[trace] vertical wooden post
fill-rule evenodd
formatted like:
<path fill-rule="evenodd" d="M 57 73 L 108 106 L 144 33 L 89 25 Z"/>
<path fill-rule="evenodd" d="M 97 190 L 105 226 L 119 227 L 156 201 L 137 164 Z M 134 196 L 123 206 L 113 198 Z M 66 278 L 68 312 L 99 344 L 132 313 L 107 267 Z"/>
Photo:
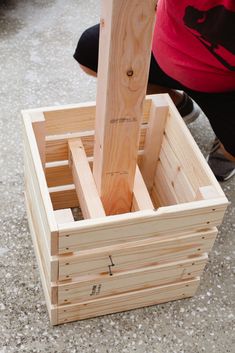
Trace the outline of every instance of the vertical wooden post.
<path fill-rule="evenodd" d="M 96 117 L 94 157 L 93 173 L 97 188 L 107 215 L 130 212 L 132 203 L 132 194 L 136 167 L 139 136 L 143 107 L 143 102 L 146 91 L 149 68 L 153 27 L 154 27 L 156 0 L 102 0 L 101 20 L 100 27 L 99 60 Z"/>
<path fill-rule="evenodd" d="M 155 174 L 158 160 L 163 138 L 169 107 L 168 103 L 162 95 L 152 97 L 152 102 L 150 112 L 148 127 L 145 140 L 144 153 L 143 158 L 142 156 L 141 171 L 142 175 L 148 190 L 151 193 L 154 181 Z"/>

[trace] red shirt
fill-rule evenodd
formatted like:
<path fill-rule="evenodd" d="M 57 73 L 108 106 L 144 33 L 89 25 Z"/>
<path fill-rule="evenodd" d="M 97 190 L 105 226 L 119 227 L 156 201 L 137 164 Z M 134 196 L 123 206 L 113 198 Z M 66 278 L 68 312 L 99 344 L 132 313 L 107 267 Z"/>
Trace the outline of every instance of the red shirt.
<path fill-rule="evenodd" d="M 153 41 L 153 53 L 159 65 L 165 73 L 178 81 L 185 86 L 191 89 L 204 92 L 219 92 L 235 90 L 235 0 L 207 0 L 203 1 L 195 0 L 158 0 L 156 24 Z"/>

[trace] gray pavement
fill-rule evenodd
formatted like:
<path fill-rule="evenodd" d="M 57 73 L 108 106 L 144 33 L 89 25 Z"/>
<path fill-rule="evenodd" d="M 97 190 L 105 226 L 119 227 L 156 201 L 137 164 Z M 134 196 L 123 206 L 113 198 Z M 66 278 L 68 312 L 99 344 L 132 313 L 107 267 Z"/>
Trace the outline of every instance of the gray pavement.
<path fill-rule="evenodd" d="M 35 257 L 27 223 L 23 197 L 23 170 L 21 122 L 20 109 L 84 102 L 95 99 L 96 81 L 82 74 L 72 56 L 78 37 L 86 27 L 98 22 L 99 0 L 72 0 L 68 1 L 56 0 L 0 0 L 0 190 L 0 353 L 25 352 L 69 353 L 82 352 L 119 353 L 123 352 L 156 353 L 235 353 L 234 324 L 234 289 L 234 264 L 235 250 L 234 245 L 235 215 L 235 178 L 221 185 L 231 202 L 221 227 L 198 291 L 194 298 L 102 317 L 55 327 L 50 327 Z M 190 126 L 190 130 L 205 155 L 213 138 L 213 134 L 205 117 L 201 115 L 198 120 Z"/>

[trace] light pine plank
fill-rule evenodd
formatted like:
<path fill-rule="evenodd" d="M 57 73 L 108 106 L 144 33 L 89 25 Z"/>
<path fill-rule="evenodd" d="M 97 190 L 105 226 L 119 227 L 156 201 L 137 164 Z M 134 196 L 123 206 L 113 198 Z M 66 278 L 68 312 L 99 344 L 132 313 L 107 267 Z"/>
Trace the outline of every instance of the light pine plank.
<path fill-rule="evenodd" d="M 135 178 L 134 182 L 132 206 L 132 211 L 136 211 L 148 209 L 154 209 L 154 207 L 151 199 L 146 186 L 139 168 L 137 164 Z"/>
<path fill-rule="evenodd" d="M 50 194 L 51 201 L 53 205 L 53 209 L 55 210 L 69 208 L 79 207 L 79 202 L 75 188 L 75 187 L 74 183 L 70 185 L 66 185 L 54 187 L 52 187 L 48 189 Z"/>
<path fill-rule="evenodd" d="M 208 258 L 206 253 L 200 257 L 192 258 L 188 260 L 184 260 L 155 266 L 148 266 L 138 269 L 138 270 L 115 273 L 113 275 L 105 274 L 85 276 L 77 278 L 71 283 L 58 284 L 58 305 L 68 304 L 72 304 L 80 302 L 84 302 L 91 299 L 95 299 L 132 291 L 153 287 L 169 283 L 178 282 L 187 279 L 199 276 L 201 275 Z"/>
<path fill-rule="evenodd" d="M 40 210 L 38 204 L 33 202 L 35 193 L 33 188 L 32 181 L 28 178 L 30 177 L 25 178 L 25 197 L 27 197 L 27 207 L 29 208 L 31 215 L 31 220 L 33 221 L 34 225 L 34 230 L 37 235 L 39 244 L 41 251 L 41 256 L 48 283 L 48 286 L 51 280 L 51 273 L 50 254 L 49 245 L 47 239 L 46 229 L 44 225 L 43 220 L 41 217 Z"/>
<path fill-rule="evenodd" d="M 209 186 L 204 186 L 199 188 L 197 193 L 196 194 L 196 200 L 209 199 L 214 199 L 220 196 L 217 191 L 213 185 L 207 185 Z"/>
<path fill-rule="evenodd" d="M 80 276 L 105 274 L 109 275 L 110 271 L 114 274 L 136 269 L 147 266 L 155 266 L 159 264 L 180 260 L 187 259 L 191 257 L 198 256 L 210 251 L 216 239 L 217 229 L 211 231 L 182 235 L 177 235 L 167 239 L 162 238 L 153 240 L 151 239 L 118 245 L 111 247 L 97 249 L 93 249 L 89 251 L 81 251 L 72 255 L 59 258 L 59 281 Z"/>
<path fill-rule="evenodd" d="M 67 160 L 68 152 L 68 140 L 70 139 L 81 138 L 85 149 L 86 154 L 88 158 L 93 157 L 94 141 L 94 131 L 85 131 L 87 132 L 75 133 L 71 133 L 58 135 L 46 136 L 46 162 L 48 163 L 62 161 Z M 147 124 L 142 124 L 141 127 L 140 137 L 139 144 L 139 153 L 143 149 L 145 138 L 147 128 Z"/>
<path fill-rule="evenodd" d="M 46 127 L 47 135 L 51 136 L 61 134 L 74 133 L 87 131 L 94 130 L 95 126 L 95 118 L 96 102 L 86 102 L 77 104 L 48 107 L 44 107 L 22 111 L 23 114 L 29 114 L 35 112 L 43 112 L 46 120 Z M 148 122 L 149 113 L 151 102 L 152 95 L 148 95 L 144 101 L 143 122 L 144 123 Z"/>
<path fill-rule="evenodd" d="M 26 193 L 25 195 L 25 199 L 28 222 L 29 222 L 30 231 L 34 247 L 34 250 L 37 261 L 41 281 L 44 294 L 47 308 L 51 322 L 52 325 L 57 325 L 58 323 L 57 311 L 57 307 L 56 305 L 52 305 L 52 302 L 57 305 L 58 299 L 57 295 L 55 298 L 55 293 L 57 293 L 57 290 L 51 290 L 51 288 L 48 284 L 48 280 L 46 272 L 45 274 L 45 269 L 43 265 L 42 259 L 38 245 L 37 241 L 37 237 L 32 216 L 30 209 L 30 204 L 27 198 Z"/>
<path fill-rule="evenodd" d="M 196 195 L 194 190 L 191 184 L 184 171 L 184 167 L 180 161 L 174 153 L 167 138 L 163 137 L 162 146 L 159 158 L 160 158 L 159 166 L 160 164 L 164 175 L 164 178 L 167 179 L 168 184 L 172 186 L 173 192 L 176 196 L 177 202 L 178 203 L 190 202 L 194 200 Z M 159 187 L 164 193 L 164 188 L 161 187 L 162 184 L 158 181 L 156 172 L 156 177 L 154 181 L 156 190 Z"/>
<path fill-rule="evenodd" d="M 48 218 L 48 214 L 46 212 L 46 208 L 43 199 L 34 167 L 32 163 L 31 157 L 27 150 L 24 146 L 24 163 L 25 185 L 27 189 L 27 186 L 30 192 L 32 200 L 32 204 L 34 208 L 34 217 L 40 219 L 41 224 L 43 228 L 43 234 L 45 235 L 44 240 L 48 249 L 50 255 L 58 254 L 58 231 L 56 230 L 51 231 Z M 54 226 L 54 218 L 53 220 L 53 228 Z M 36 203 L 35 201 L 36 198 Z"/>
<path fill-rule="evenodd" d="M 61 223 L 73 222 L 74 220 L 74 218 L 72 212 L 70 208 L 66 209 L 62 209 L 54 211 L 56 220 L 58 224 Z"/>
<path fill-rule="evenodd" d="M 80 138 L 80 133 L 92 130 L 94 130 L 95 124 L 95 118 L 96 102 L 84 102 L 86 103 L 81 103 L 49 107 L 44 107 L 25 110 L 22 111 L 22 115 L 40 112 L 44 114 L 46 121 L 46 131 L 48 136 L 51 136 L 63 134 L 79 133 L 79 136 L 75 136 Z M 151 103 L 151 99 L 153 95 L 148 95 L 144 101 L 143 122 L 145 124 L 148 120 L 150 107 Z"/>
<path fill-rule="evenodd" d="M 174 104 L 169 96 L 166 96 L 166 100 L 168 101 L 170 109 L 170 117 L 168 120 L 166 127 L 166 133 L 173 149 L 180 160 L 184 168 L 184 171 L 191 183 L 196 194 L 198 188 L 202 186 L 213 185 L 221 197 L 224 197 L 224 193 L 205 159 L 196 143 L 187 127 L 182 120 L 182 119 Z"/>
<path fill-rule="evenodd" d="M 106 217 L 102 221 L 93 219 L 77 221 L 69 225 L 59 225 L 59 253 L 72 252 L 78 250 L 82 250 L 102 247 L 144 239 L 153 238 L 161 234 L 173 234 L 187 231 L 187 232 L 214 227 L 220 224 L 223 218 L 227 205 L 227 198 L 219 198 L 214 200 L 208 200 L 196 201 L 184 204 L 161 207 L 155 211 L 149 210 L 139 211 L 131 213 Z"/>
<path fill-rule="evenodd" d="M 146 91 L 150 60 L 152 35 L 154 25 L 156 0 L 141 1 L 137 0 L 101 0 L 101 18 L 99 52 L 99 59 L 96 116 L 93 172 L 98 191 L 107 215 L 124 213 L 130 211 L 132 202 L 132 194 L 134 182 L 141 122 L 143 113 L 143 103 Z"/>
<path fill-rule="evenodd" d="M 47 221 L 51 231 L 57 230 L 57 228 L 53 212 L 53 210 L 49 195 L 44 173 L 42 166 L 40 157 L 35 137 L 31 121 L 31 117 L 25 113 L 23 116 L 24 138 L 24 147 L 28 161 L 30 165 L 31 170 L 35 180 L 38 184 L 39 191 L 44 205 L 45 211 L 46 216 L 47 214 Z"/>
<path fill-rule="evenodd" d="M 159 154 L 161 149 L 162 141 L 166 123 L 169 107 L 166 100 L 164 96 L 156 96 L 152 100 L 149 120 L 144 147 L 144 152 L 141 165 L 141 171 L 148 190 L 151 193 L 154 182 L 154 178 L 158 160 Z"/>
<path fill-rule="evenodd" d="M 70 165 L 72 169 L 73 178 L 74 182 L 80 205 L 84 219 L 89 218 L 96 218 L 105 217 L 105 212 L 102 203 L 98 194 L 94 179 L 87 158 L 81 139 L 77 139 L 68 141 L 70 151 L 69 156 Z"/>
<path fill-rule="evenodd" d="M 45 168 L 46 154 L 45 146 L 46 142 L 45 140 L 46 134 L 46 126 L 44 114 L 41 112 L 33 112 L 35 113 L 31 113 L 30 116 L 33 128 L 34 133 L 36 140 L 39 152 L 43 169 Z"/>
<path fill-rule="evenodd" d="M 48 164 L 49 163 L 46 164 L 45 173 L 47 183 L 48 187 L 52 187 L 66 185 L 73 184 L 72 170 L 69 167 L 68 159 L 64 161 L 56 162 Z"/>
<path fill-rule="evenodd" d="M 71 304 L 58 307 L 58 318 L 59 324 L 72 321 L 85 319 L 87 318 L 114 313 L 157 304 L 179 299 L 190 297 L 194 295 L 199 285 L 199 278 L 189 280 L 180 282 L 146 289 L 115 295 L 108 297 L 88 301 L 78 304 Z"/>
<path fill-rule="evenodd" d="M 154 183 L 152 191 L 152 195 L 156 195 L 153 197 L 157 197 L 158 201 L 162 207 L 172 205 L 179 204 L 179 200 L 172 184 L 167 177 L 165 173 L 165 171 L 162 165 L 161 161 L 159 161 L 157 166 L 156 173 L 155 171 Z"/>

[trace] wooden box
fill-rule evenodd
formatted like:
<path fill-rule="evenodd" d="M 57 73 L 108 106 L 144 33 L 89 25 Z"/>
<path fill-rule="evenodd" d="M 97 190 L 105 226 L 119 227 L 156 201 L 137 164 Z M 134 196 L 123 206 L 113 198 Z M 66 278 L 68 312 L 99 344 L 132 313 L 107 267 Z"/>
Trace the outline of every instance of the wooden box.
<path fill-rule="evenodd" d="M 228 201 L 178 112 L 168 96 L 161 95 L 166 101 L 169 109 L 161 136 L 156 135 L 156 139 L 161 142 L 157 159 L 153 185 L 150 195 L 154 207 L 121 214 L 92 219 L 74 220 L 71 210 L 79 206 L 79 201 L 76 193 L 71 170 L 68 161 L 68 140 L 81 138 L 89 161 L 92 167 L 94 135 L 95 103 L 23 111 L 25 172 L 25 196 L 29 224 L 49 314 L 53 325 L 142 307 L 193 296 L 197 289 L 201 276 L 217 234 L 217 226 L 221 224 Z M 154 96 L 147 96 L 144 105 L 144 111 L 139 148 L 138 163 L 141 169 L 149 117 Z M 142 201 L 141 185 L 138 190 Z"/>

